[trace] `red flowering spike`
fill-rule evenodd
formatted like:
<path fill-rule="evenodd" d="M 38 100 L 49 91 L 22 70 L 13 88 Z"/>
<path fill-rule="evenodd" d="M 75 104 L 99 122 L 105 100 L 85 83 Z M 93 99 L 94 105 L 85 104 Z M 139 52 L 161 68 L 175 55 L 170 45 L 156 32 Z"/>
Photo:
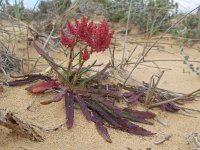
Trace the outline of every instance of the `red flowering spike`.
<path fill-rule="evenodd" d="M 58 82 L 54 81 L 47 81 L 49 82 L 45 81 L 40 81 L 34 84 L 29 87 L 26 88 L 26 90 L 32 93 L 38 94 L 36 93 L 41 93 L 45 92 L 45 91 L 59 86 L 60 84 Z"/>
<path fill-rule="evenodd" d="M 73 48 L 75 46 L 75 42 L 74 38 L 69 38 L 62 30 L 61 33 L 61 41 L 62 45 L 66 47 L 66 46 L 70 46 L 68 47 Z"/>
<path fill-rule="evenodd" d="M 81 52 L 81 55 L 82 59 L 86 61 L 87 60 L 90 58 L 90 55 L 87 49 L 85 49 L 85 50 Z"/>
<path fill-rule="evenodd" d="M 76 30 L 75 26 L 70 23 L 71 22 L 67 21 L 66 26 L 67 29 L 70 34 L 75 35 L 76 34 Z"/>
<path fill-rule="evenodd" d="M 63 46 L 67 46 L 66 36 L 64 32 L 62 30 L 61 33 L 61 42 Z"/>
<path fill-rule="evenodd" d="M 114 32 L 110 32 L 110 28 L 107 21 L 105 19 L 94 29 L 93 34 L 94 34 L 93 37 L 93 41 L 92 45 L 89 46 L 93 47 L 91 48 L 97 52 L 105 51 L 109 46 L 111 41 L 112 35 L 113 37 Z"/>

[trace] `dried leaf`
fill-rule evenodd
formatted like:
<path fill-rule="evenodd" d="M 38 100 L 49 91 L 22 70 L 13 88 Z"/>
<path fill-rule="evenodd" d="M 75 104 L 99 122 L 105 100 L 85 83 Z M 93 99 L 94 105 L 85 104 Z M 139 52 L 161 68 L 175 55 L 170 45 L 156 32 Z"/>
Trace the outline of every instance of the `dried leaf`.
<path fill-rule="evenodd" d="M 66 117 L 67 121 L 66 123 L 69 130 L 73 125 L 74 117 L 74 94 L 73 92 L 69 92 L 65 94 L 65 99 L 66 113 Z"/>

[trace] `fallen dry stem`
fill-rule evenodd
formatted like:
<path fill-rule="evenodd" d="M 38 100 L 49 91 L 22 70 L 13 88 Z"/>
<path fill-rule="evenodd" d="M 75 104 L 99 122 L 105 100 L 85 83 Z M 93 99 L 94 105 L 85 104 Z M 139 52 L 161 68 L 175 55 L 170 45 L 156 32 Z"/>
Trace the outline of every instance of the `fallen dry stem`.
<path fill-rule="evenodd" d="M 11 112 L 5 112 L 5 114 L 1 113 L 0 116 L 0 125 L 10 129 L 14 131 L 16 133 L 21 136 L 29 139 L 33 141 L 40 142 L 44 141 L 43 140 L 43 138 L 29 125 L 25 123 L 18 118 Z"/>
<path fill-rule="evenodd" d="M 178 100 L 186 99 L 191 96 L 192 96 L 196 93 L 200 91 L 200 89 L 196 90 L 195 91 L 190 93 L 186 95 L 176 97 L 168 100 L 156 103 L 150 105 L 149 108 L 155 107 L 160 105 L 168 103 L 177 101 Z"/>
<path fill-rule="evenodd" d="M 154 74 L 151 78 L 150 82 L 149 86 L 150 85 L 148 89 L 147 94 L 145 101 L 145 104 L 148 108 L 150 106 L 153 100 L 153 96 L 155 95 L 156 89 L 164 73 L 164 71 L 162 71 L 160 75 L 156 76 Z M 155 81 L 155 77 L 157 77 L 157 79 L 156 83 L 154 83 Z"/>

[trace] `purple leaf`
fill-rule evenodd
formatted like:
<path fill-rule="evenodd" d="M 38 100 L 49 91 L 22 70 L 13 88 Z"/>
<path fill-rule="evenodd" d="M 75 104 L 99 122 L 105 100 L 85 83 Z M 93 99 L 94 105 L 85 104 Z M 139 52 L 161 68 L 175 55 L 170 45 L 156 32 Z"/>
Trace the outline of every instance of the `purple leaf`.
<path fill-rule="evenodd" d="M 91 121 L 91 113 L 90 113 L 86 104 L 82 97 L 81 97 L 77 95 L 75 97 L 77 101 L 78 102 L 81 109 L 85 117 L 88 121 Z"/>
<path fill-rule="evenodd" d="M 128 112 L 121 109 L 113 105 L 108 101 L 107 101 L 103 98 L 97 95 L 93 94 L 92 93 L 91 97 L 94 101 L 98 101 L 109 109 L 110 113 L 112 113 L 113 116 L 117 118 L 126 118 L 132 121 L 134 121 L 147 124 L 152 125 L 153 123 L 149 121 L 145 120 L 146 117 L 147 119 L 155 117 L 155 114 L 154 114 L 150 112 L 146 112 L 136 111 Z"/>
<path fill-rule="evenodd" d="M 38 48 L 37 44 L 33 43 L 35 44 L 33 45 L 35 49 L 42 57 L 46 59 L 47 62 L 48 60 L 49 65 L 55 70 L 57 71 L 57 67 L 54 62 L 53 60 L 49 55 L 49 54 L 39 47 Z"/>
<path fill-rule="evenodd" d="M 121 130 L 125 131 L 132 134 L 140 135 L 145 136 L 153 135 L 156 133 L 153 133 L 143 128 L 138 126 L 139 125 L 136 125 L 125 119 L 121 119 L 120 121 L 119 119 L 120 124 L 122 125 Z"/>
<path fill-rule="evenodd" d="M 159 107 L 162 111 L 175 112 L 179 111 L 181 109 L 173 103 L 171 102 L 172 103 L 167 103 L 159 105 Z M 153 101 L 157 103 L 167 100 L 167 98 L 166 97 L 158 96 L 157 96 L 155 100 Z M 169 99 L 169 96 L 168 97 Z"/>
<path fill-rule="evenodd" d="M 117 122 L 113 117 L 114 116 L 112 116 L 108 113 L 95 103 L 93 102 L 87 102 L 87 106 L 94 111 L 95 111 L 101 116 L 108 122 L 115 127 L 119 128 L 120 126 Z"/>
<path fill-rule="evenodd" d="M 109 68 L 111 63 L 109 62 L 102 70 L 95 75 L 94 76 L 93 80 L 96 81 L 98 81 L 104 79 L 108 77 L 108 74 L 106 74 L 106 70 Z"/>
<path fill-rule="evenodd" d="M 125 108 L 122 110 L 131 114 L 131 116 L 139 118 L 143 118 L 148 119 L 155 118 L 156 116 L 157 115 L 149 111 L 142 111 L 134 110 L 127 108 Z"/>
<path fill-rule="evenodd" d="M 128 99 L 128 103 L 131 104 L 139 100 L 141 97 L 145 95 L 144 93 L 140 93 L 138 94 L 134 94 L 130 97 Z"/>
<path fill-rule="evenodd" d="M 119 116 L 116 115 L 118 114 L 111 113 L 100 107 L 100 106 L 93 103 L 93 104 L 90 103 L 92 102 L 88 103 L 87 104 L 91 109 L 95 111 L 103 118 L 115 128 L 117 128 L 123 131 L 133 134 L 141 135 L 145 136 L 150 135 L 152 135 L 155 134 L 130 122 L 126 119 L 122 118 Z"/>
<path fill-rule="evenodd" d="M 133 94 L 133 92 L 124 92 L 123 95 L 125 98 L 128 98 L 132 96 Z"/>
<path fill-rule="evenodd" d="M 129 115 L 125 115 L 122 117 L 131 121 L 142 123 L 150 125 L 153 125 L 153 123 L 143 118 L 136 117 L 131 115 L 130 113 Z"/>
<path fill-rule="evenodd" d="M 172 103 L 168 103 L 160 105 L 159 104 L 160 109 L 164 111 L 172 112 L 176 112 L 180 110 L 180 108 L 179 107 Z"/>
<path fill-rule="evenodd" d="M 114 85 L 108 85 L 110 84 L 104 86 L 105 90 L 112 91 L 119 91 L 119 87 L 113 84 Z"/>
<path fill-rule="evenodd" d="M 51 100 L 47 101 L 41 102 L 41 104 L 45 105 L 49 104 L 53 102 L 57 102 L 61 100 L 65 95 L 67 91 L 67 87 L 65 87 L 61 88 L 61 91 L 54 96 Z"/>
<path fill-rule="evenodd" d="M 74 117 L 74 94 L 73 92 L 69 92 L 65 94 L 65 99 L 66 113 L 66 117 L 67 121 L 66 123 L 69 130 L 73 125 Z"/>
<path fill-rule="evenodd" d="M 49 77 L 44 75 L 37 74 L 39 75 L 27 75 L 27 78 L 26 79 L 22 79 L 8 82 L 0 82 L 2 84 L 6 86 L 18 86 L 23 85 L 34 82 L 35 81 L 41 79 L 39 80 L 51 81 L 53 80 Z"/>
<path fill-rule="evenodd" d="M 95 122 L 96 128 L 99 133 L 107 142 L 112 143 L 111 139 L 107 130 L 107 128 L 105 128 L 100 118 L 96 112 L 93 112 L 93 121 Z"/>

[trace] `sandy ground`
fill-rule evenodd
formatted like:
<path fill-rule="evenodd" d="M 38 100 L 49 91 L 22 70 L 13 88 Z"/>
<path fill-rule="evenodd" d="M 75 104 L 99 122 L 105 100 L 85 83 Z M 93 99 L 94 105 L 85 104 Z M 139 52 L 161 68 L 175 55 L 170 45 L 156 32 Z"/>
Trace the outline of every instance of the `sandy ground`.
<path fill-rule="evenodd" d="M 65 127 L 53 132 L 48 132 L 37 130 L 44 138 L 44 142 L 36 143 L 38 142 L 32 142 L 27 139 L 19 137 L 4 127 L 0 127 L 0 150 L 18 150 L 27 148 L 29 150 L 126 150 L 130 148 L 134 150 L 145 150 L 150 147 L 153 150 L 189 150 L 195 147 L 195 143 L 187 144 L 186 138 L 193 131 L 200 133 L 200 113 L 192 113 L 192 117 L 188 117 L 180 114 L 176 114 L 165 112 L 161 112 L 160 110 L 154 109 L 153 111 L 164 121 L 168 124 L 168 126 L 164 126 L 155 121 L 153 126 L 138 124 L 158 134 L 151 137 L 144 137 L 132 135 L 113 129 L 109 128 L 109 132 L 112 140 L 111 144 L 104 141 L 104 140 L 97 132 L 93 123 L 86 121 L 80 110 L 75 110 L 75 120 L 73 128 L 69 130 Z M 26 86 L 22 86 L 20 87 L 5 87 L 5 91 L 1 94 L 0 103 L 0 108 L 6 108 L 16 113 L 17 116 L 26 122 L 47 128 L 54 128 L 65 122 L 65 114 L 64 101 L 52 104 L 46 106 L 40 105 L 40 102 L 50 99 L 54 93 L 49 94 L 31 95 L 24 90 Z M 155 62 L 159 67 L 168 68 L 172 70 L 166 71 L 158 87 L 160 87 L 174 91 L 188 93 L 200 88 L 200 77 L 193 73 L 190 73 L 186 66 L 181 62 L 172 62 Z M 160 45 L 163 49 L 158 50 L 154 48 L 147 56 L 146 60 L 158 59 L 162 60 L 171 59 L 169 60 L 178 59 L 182 59 L 181 55 L 180 55 L 178 46 Z M 142 63 L 133 74 L 133 78 L 139 81 L 144 81 L 149 82 L 150 77 L 154 74 L 159 72 L 154 63 Z M 186 48 L 185 51 L 190 55 L 192 60 L 200 60 L 200 52 L 192 48 Z M 164 136 L 164 135 L 173 134 L 172 138 L 159 146 L 154 144 L 154 142 L 159 140 Z M 107 52 L 103 54 L 94 55 L 92 59 L 98 58 L 105 63 L 109 61 L 109 53 Z M 200 101 L 196 101 L 192 103 L 188 103 L 185 107 L 199 109 L 200 105 Z M 116 60 L 121 58 L 122 42 L 118 44 L 116 55 Z M 131 60 L 134 60 L 138 58 L 137 54 L 141 52 L 143 48 L 142 46 L 138 46 L 136 53 Z M 130 44 L 126 45 L 127 56 L 135 46 Z M 144 40 L 138 37 L 132 36 L 128 40 L 134 42 Z M 161 42 L 176 43 L 174 40 L 166 39 Z M 30 110 L 25 109 L 35 100 L 36 100 Z M 128 71 L 131 67 L 129 65 Z"/>

